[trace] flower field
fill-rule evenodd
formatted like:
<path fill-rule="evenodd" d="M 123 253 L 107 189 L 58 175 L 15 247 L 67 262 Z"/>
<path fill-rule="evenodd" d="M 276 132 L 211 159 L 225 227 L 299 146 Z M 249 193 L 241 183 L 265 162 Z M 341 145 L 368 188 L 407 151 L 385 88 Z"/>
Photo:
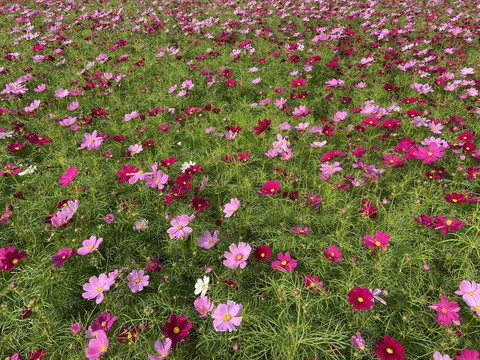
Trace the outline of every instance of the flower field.
<path fill-rule="evenodd" d="M 67 359 L 278 359 L 480 360 L 480 142 L 480 2 L 463 0 L 390 1 L 294 0 L 139 1 L 127 0 L 17 0 L 0 2 L 0 355 L 0 359 L 16 360 Z"/>

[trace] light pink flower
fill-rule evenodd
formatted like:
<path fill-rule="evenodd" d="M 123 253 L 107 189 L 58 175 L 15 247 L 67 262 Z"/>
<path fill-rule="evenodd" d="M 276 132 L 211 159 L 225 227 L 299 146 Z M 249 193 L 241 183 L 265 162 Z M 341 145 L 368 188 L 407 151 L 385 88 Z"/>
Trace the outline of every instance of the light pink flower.
<path fill-rule="evenodd" d="M 103 141 L 103 137 L 97 136 L 97 131 L 95 130 L 91 133 L 93 134 L 85 133 L 84 135 L 85 137 L 80 141 L 82 142 L 81 146 L 76 149 L 78 150 L 86 148 L 89 150 L 95 150 L 99 149 L 100 146 Z"/>
<path fill-rule="evenodd" d="M 156 188 L 160 190 L 164 189 L 166 183 L 168 182 L 169 178 L 167 174 L 165 174 L 160 170 L 156 171 L 153 171 L 152 176 L 153 177 L 147 176 L 146 179 L 147 181 L 145 185 L 149 187 Z"/>
<path fill-rule="evenodd" d="M 186 215 L 181 215 L 176 217 L 176 219 L 172 220 L 171 223 L 172 227 L 167 230 L 167 232 L 169 235 L 170 239 L 176 238 L 179 239 L 183 237 L 184 237 L 184 241 L 188 239 L 188 234 L 189 234 L 194 230 L 190 227 L 188 227 L 189 222 L 196 216 L 192 215 L 190 218 Z"/>
<path fill-rule="evenodd" d="M 238 209 L 240 207 L 240 203 L 238 199 L 236 198 L 234 198 L 230 200 L 230 203 L 227 203 L 223 211 L 225 214 L 225 218 L 231 217 Z"/>
<path fill-rule="evenodd" d="M 111 278 L 107 277 L 107 275 L 102 273 L 99 277 L 93 276 L 89 279 L 89 282 L 83 285 L 83 290 L 85 291 L 82 295 L 82 297 L 89 300 L 92 299 L 96 299 L 96 303 L 98 304 L 102 302 L 104 298 L 103 292 L 108 291 L 115 282 L 115 280 Z"/>
<path fill-rule="evenodd" d="M 135 268 L 127 277 L 126 279 L 129 281 L 128 285 L 133 293 L 135 293 L 143 290 L 143 288 L 149 284 L 149 277 L 148 275 L 144 275 L 144 270 L 138 270 L 138 272 Z"/>
<path fill-rule="evenodd" d="M 226 260 L 222 261 L 224 265 L 232 269 L 236 269 L 239 265 L 243 269 L 247 265 L 246 261 L 250 255 L 251 249 L 250 245 L 241 241 L 238 245 L 232 243 L 229 247 L 230 252 L 225 251 L 224 254 Z"/>
<path fill-rule="evenodd" d="M 73 111 L 78 108 L 79 104 L 79 102 L 75 101 L 73 102 L 71 102 L 67 107 L 68 110 Z"/>
<path fill-rule="evenodd" d="M 194 305 L 197 310 L 200 314 L 201 316 L 199 317 L 207 317 L 209 312 L 213 309 L 214 303 L 213 301 L 212 301 L 205 295 L 194 301 Z"/>
<path fill-rule="evenodd" d="M 239 304 L 229 300 L 226 304 L 220 304 L 214 311 L 211 316 L 214 320 L 213 325 L 215 330 L 221 332 L 227 331 L 231 332 L 237 330 L 235 326 L 239 326 L 241 322 L 243 317 L 237 315 L 240 315 L 243 309 L 243 305 Z"/>
<path fill-rule="evenodd" d="M 155 342 L 154 346 L 156 351 L 160 354 L 160 356 L 152 355 L 149 354 L 148 357 L 151 360 L 161 360 L 165 359 L 168 355 L 172 344 L 172 340 L 170 338 L 166 338 L 163 346 L 161 342 L 162 341 L 159 341 Z"/>
<path fill-rule="evenodd" d="M 198 240 L 198 246 L 203 247 L 201 248 L 209 249 L 215 245 L 219 240 L 218 238 L 219 232 L 219 230 L 215 230 L 213 236 L 212 236 L 208 230 L 205 232 L 203 237 L 199 237 Z"/>

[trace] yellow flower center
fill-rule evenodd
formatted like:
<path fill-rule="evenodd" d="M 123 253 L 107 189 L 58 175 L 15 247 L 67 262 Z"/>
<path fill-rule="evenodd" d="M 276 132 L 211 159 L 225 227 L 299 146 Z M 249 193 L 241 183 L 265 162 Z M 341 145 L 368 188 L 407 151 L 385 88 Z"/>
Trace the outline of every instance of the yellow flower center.
<path fill-rule="evenodd" d="M 92 250 L 94 246 L 93 245 L 89 245 L 91 246 L 88 246 L 88 250 Z"/>
<path fill-rule="evenodd" d="M 275 190 L 276 189 L 271 189 L 271 192 L 274 192 Z"/>
<path fill-rule="evenodd" d="M 434 154 L 432 152 L 427 152 L 429 153 L 426 155 L 431 156 Z"/>
<path fill-rule="evenodd" d="M 64 260 L 65 259 L 65 255 L 63 255 L 61 259 Z"/>
<path fill-rule="evenodd" d="M 19 260 L 17 259 L 13 259 L 12 262 L 13 265 L 16 265 L 17 264 Z"/>
<path fill-rule="evenodd" d="M 103 321 L 101 324 L 102 327 L 105 327 L 107 325 L 106 321 Z"/>
<path fill-rule="evenodd" d="M 229 321 L 231 318 L 232 317 L 228 314 L 225 314 L 223 317 L 224 321 Z"/>
<path fill-rule="evenodd" d="M 207 309 L 205 308 L 203 308 L 202 311 L 202 313 L 206 314 L 207 313 Z"/>
<path fill-rule="evenodd" d="M 376 246 L 379 247 L 381 246 L 381 243 L 377 240 L 375 243 Z"/>
<path fill-rule="evenodd" d="M 209 244 L 213 244 L 213 240 L 211 240 L 210 239 Z"/>
<path fill-rule="evenodd" d="M 393 354 L 393 350 L 391 348 L 387 348 L 386 350 L 388 354 Z"/>
<path fill-rule="evenodd" d="M 447 220 L 446 223 L 447 227 L 448 226 L 452 225 L 453 221 L 451 220 Z"/>
<path fill-rule="evenodd" d="M 451 200 L 455 203 L 459 200 L 456 199 Z"/>
<path fill-rule="evenodd" d="M 207 287 L 204 285 L 203 284 L 202 289 L 205 289 Z"/>
<path fill-rule="evenodd" d="M 137 278 L 134 280 L 135 283 L 139 283 L 140 282 L 139 278 Z"/>
<path fill-rule="evenodd" d="M 477 311 L 480 311 L 480 305 L 476 305 L 475 308 Z"/>
<path fill-rule="evenodd" d="M 262 258 L 265 257 L 265 253 L 261 253 L 260 255 Z"/>
<path fill-rule="evenodd" d="M 183 226 L 179 225 L 177 227 L 178 230 L 182 230 Z"/>
<path fill-rule="evenodd" d="M 105 346 L 103 344 L 100 350 L 101 352 L 105 352 L 106 350 Z"/>
<path fill-rule="evenodd" d="M 287 261 L 283 260 L 281 263 L 282 267 L 283 266 L 287 265 Z"/>
<path fill-rule="evenodd" d="M 174 327 L 173 333 L 174 332 L 176 334 L 178 334 L 180 331 L 179 327 Z"/>
<path fill-rule="evenodd" d="M 475 295 L 474 294 L 474 292 L 470 291 L 467 293 L 471 296 Z"/>
<path fill-rule="evenodd" d="M 359 297 L 358 300 L 358 302 L 362 303 L 364 300 L 362 297 Z"/>
<path fill-rule="evenodd" d="M 237 260 L 241 260 L 242 259 L 242 255 L 238 255 L 237 258 Z"/>
<path fill-rule="evenodd" d="M 442 308 L 441 312 L 444 314 L 447 314 L 448 312 L 449 311 L 445 308 Z"/>
<path fill-rule="evenodd" d="M 164 358 L 168 356 L 164 353 L 160 355 L 162 356 L 160 357 L 164 357 Z"/>
<path fill-rule="evenodd" d="M 158 184 L 160 181 L 159 179 L 156 179 L 155 182 L 156 183 Z"/>
<path fill-rule="evenodd" d="M 394 160 L 390 160 L 390 163 L 394 163 Z"/>
<path fill-rule="evenodd" d="M 92 143 L 96 141 L 92 138 L 93 139 L 90 139 L 91 144 Z"/>
<path fill-rule="evenodd" d="M 330 254 L 333 258 L 335 256 L 334 252 L 331 252 Z"/>
<path fill-rule="evenodd" d="M 103 288 L 102 287 L 98 287 L 97 290 L 97 292 L 102 292 Z"/>

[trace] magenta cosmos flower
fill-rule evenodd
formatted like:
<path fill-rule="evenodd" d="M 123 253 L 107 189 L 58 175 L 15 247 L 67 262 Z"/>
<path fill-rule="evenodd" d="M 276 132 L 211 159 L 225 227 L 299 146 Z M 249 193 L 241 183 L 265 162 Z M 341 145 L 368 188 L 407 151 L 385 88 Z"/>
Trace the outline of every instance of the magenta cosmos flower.
<path fill-rule="evenodd" d="M 450 230 L 454 231 L 458 230 L 464 226 L 465 224 L 464 222 L 455 218 L 448 219 L 445 217 L 441 215 L 437 215 L 436 219 L 436 223 L 433 227 L 435 228 L 433 229 L 442 229 L 442 235 L 447 235 Z"/>
<path fill-rule="evenodd" d="M 240 203 L 238 199 L 236 198 L 234 198 L 230 200 L 230 203 L 227 203 L 223 211 L 225 214 L 225 218 L 231 217 L 238 209 L 240 207 Z"/>
<path fill-rule="evenodd" d="M 149 284 L 149 277 L 148 275 L 144 275 L 144 271 L 142 270 L 137 271 L 135 268 L 127 277 L 126 279 L 129 280 L 128 286 L 129 286 L 133 294 L 134 293 L 144 290 L 142 289 Z"/>
<path fill-rule="evenodd" d="M 349 300 L 348 298 L 348 303 L 352 305 L 354 310 L 367 310 L 373 307 L 374 303 L 373 299 L 374 297 L 371 291 L 367 288 L 354 287 L 354 289 L 349 291 L 348 294 Z"/>
<path fill-rule="evenodd" d="M 381 231 L 377 231 L 376 234 L 376 238 L 374 238 L 370 235 L 367 235 L 363 238 L 365 239 L 364 244 L 369 247 L 371 247 L 375 250 L 379 248 L 386 249 L 387 244 L 390 237 L 388 233 L 384 233 Z"/>
<path fill-rule="evenodd" d="M 98 358 L 106 352 L 108 348 L 108 339 L 104 331 L 100 330 L 96 332 L 96 337 L 90 340 L 88 346 L 86 350 L 86 357 L 90 360 L 94 360 Z"/>
<path fill-rule="evenodd" d="M 183 237 L 186 241 L 188 237 L 188 235 L 194 230 L 190 227 L 188 227 L 189 222 L 195 218 L 194 214 L 190 217 L 187 215 L 181 215 L 176 217 L 176 219 L 172 220 L 171 223 L 172 227 L 167 230 L 168 235 L 169 233 L 170 239 L 176 238 L 179 239 Z"/>
<path fill-rule="evenodd" d="M 455 360 L 479 360 L 479 353 L 477 350 L 471 349 L 473 350 L 463 349 L 460 356 L 456 355 Z"/>
<path fill-rule="evenodd" d="M 4 271 L 10 271 L 15 268 L 19 261 L 26 257 L 27 255 L 26 251 L 18 252 L 15 246 L 8 246 L 8 247 L 0 249 L 0 268 Z"/>
<path fill-rule="evenodd" d="M 166 338 L 164 344 L 164 345 L 159 341 L 155 342 L 154 346 L 156 351 L 161 355 L 158 356 L 149 354 L 148 357 L 151 360 L 161 360 L 165 359 L 168 355 L 171 347 L 172 345 L 172 341 L 170 338 Z"/>
<path fill-rule="evenodd" d="M 279 191 L 280 187 L 280 181 L 268 180 L 270 181 L 266 182 L 258 193 L 258 195 L 274 195 Z"/>
<path fill-rule="evenodd" d="M 117 318 L 116 316 L 112 317 L 111 317 L 110 313 L 102 313 L 101 315 L 97 317 L 94 323 L 91 327 L 91 331 L 95 332 L 101 330 L 107 332 L 108 332 L 113 325 Z"/>
<path fill-rule="evenodd" d="M 444 152 L 440 152 L 445 148 L 442 146 L 438 146 L 438 144 L 434 142 L 433 142 L 428 145 L 428 149 L 420 146 L 417 146 L 415 151 L 414 152 L 415 158 L 418 159 L 424 159 L 423 164 L 427 164 L 435 161 L 439 158 L 444 156 L 445 154 Z"/>
<path fill-rule="evenodd" d="M 57 256 L 53 256 L 52 259 L 52 264 L 56 266 L 56 267 L 60 267 L 63 263 L 76 253 L 76 251 L 75 250 L 64 247 L 64 248 L 58 251 Z"/>
<path fill-rule="evenodd" d="M 278 256 L 278 260 L 274 261 L 273 260 L 271 265 L 272 269 L 276 269 L 281 272 L 293 272 L 293 270 L 297 265 L 297 260 L 292 259 L 290 255 L 289 250 L 285 255 L 282 253 L 278 253 L 277 258 Z"/>
<path fill-rule="evenodd" d="M 208 230 L 206 230 L 203 237 L 199 237 L 198 242 L 198 246 L 203 247 L 201 248 L 209 249 L 215 245 L 219 240 L 218 238 L 219 232 L 219 230 L 215 230 L 213 236 L 212 236 Z"/>
<path fill-rule="evenodd" d="M 72 168 L 68 168 L 66 173 L 62 175 L 60 181 L 59 179 L 59 184 L 61 184 L 61 187 L 67 187 L 73 180 L 77 175 L 77 167 L 75 166 Z"/>
<path fill-rule="evenodd" d="M 330 245 L 328 249 L 324 249 L 324 256 L 331 261 L 335 266 L 337 263 L 342 261 L 341 257 L 342 253 L 339 252 L 339 248 L 334 246 L 335 245 Z"/>
<path fill-rule="evenodd" d="M 430 305 L 429 308 L 436 310 L 438 313 L 436 319 L 438 323 L 444 326 L 449 326 L 453 323 L 460 326 L 459 316 L 458 312 L 460 309 L 457 302 L 453 301 L 449 302 L 445 296 L 441 296 L 441 304 L 436 304 Z"/>
<path fill-rule="evenodd" d="M 102 273 L 99 277 L 93 276 L 88 280 L 90 281 L 82 286 L 85 291 L 82 295 L 82 297 L 89 300 L 96 298 L 96 303 L 98 304 L 103 301 L 104 297 L 103 292 L 108 291 L 115 282 L 114 278 L 109 278 L 107 275 Z"/>
<path fill-rule="evenodd" d="M 95 236 L 91 236 L 89 239 L 82 241 L 83 247 L 79 248 L 77 252 L 80 255 L 85 255 L 94 252 L 99 246 L 102 242 L 104 238 L 99 238 L 98 240 Z"/>
<path fill-rule="evenodd" d="M 225 251 L 224 254 L 226 260 L 223 261 L 224 265 L 232 269 L 236 269 L 239 265 L 243 269 L 247 265 L 246 261 L 248 258 L 252 249 L 247 243 L 241 242 L 237 245 L 233 243 L 229 246 L 230 252 Z"/>
<path fill-rule="evenodd" d="M 243 309 L 243 306 L 232 301 L 227 301 L 227 304 L 220 304 L 214 311 L 211 316 L 214 319 L 213 324 L 215 330 L 221 332 L 228 331 L 230 332 L 238 330 L 234 326 L 239 326 L 241 322 L 243 317 L 237 315 L 240 315 Z"/>

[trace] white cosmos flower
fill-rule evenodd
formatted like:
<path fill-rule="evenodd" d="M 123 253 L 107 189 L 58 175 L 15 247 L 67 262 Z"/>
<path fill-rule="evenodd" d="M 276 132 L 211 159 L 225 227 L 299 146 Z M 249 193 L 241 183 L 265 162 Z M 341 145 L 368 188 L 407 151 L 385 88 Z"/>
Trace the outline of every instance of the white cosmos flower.
<path fill-rule="evenodd" d="M 202 279 L 198 279 L 196 284 L 195 285 L 195 295 L 197 295 L 204 296 L 208 290 L 209 278 L 208 276 L 204 276 L 202 282 Z"/>
<path fill-rule="evenodd" d="M 196 163 L 191 161 L 190 162 L 186 162 L 182 164 L 181 168 L 182 172 L 186 172 L 184 171 L 191 166 L 196 165 Z"/>
<path fill-rule="evenodd" d="M 23 176 L 25 175 L 34 173 L 34 171 L 35 171 L 37 167 L 32 165 L 31 164 L 28 168 L 18 174 L 19 176 Z"/>

